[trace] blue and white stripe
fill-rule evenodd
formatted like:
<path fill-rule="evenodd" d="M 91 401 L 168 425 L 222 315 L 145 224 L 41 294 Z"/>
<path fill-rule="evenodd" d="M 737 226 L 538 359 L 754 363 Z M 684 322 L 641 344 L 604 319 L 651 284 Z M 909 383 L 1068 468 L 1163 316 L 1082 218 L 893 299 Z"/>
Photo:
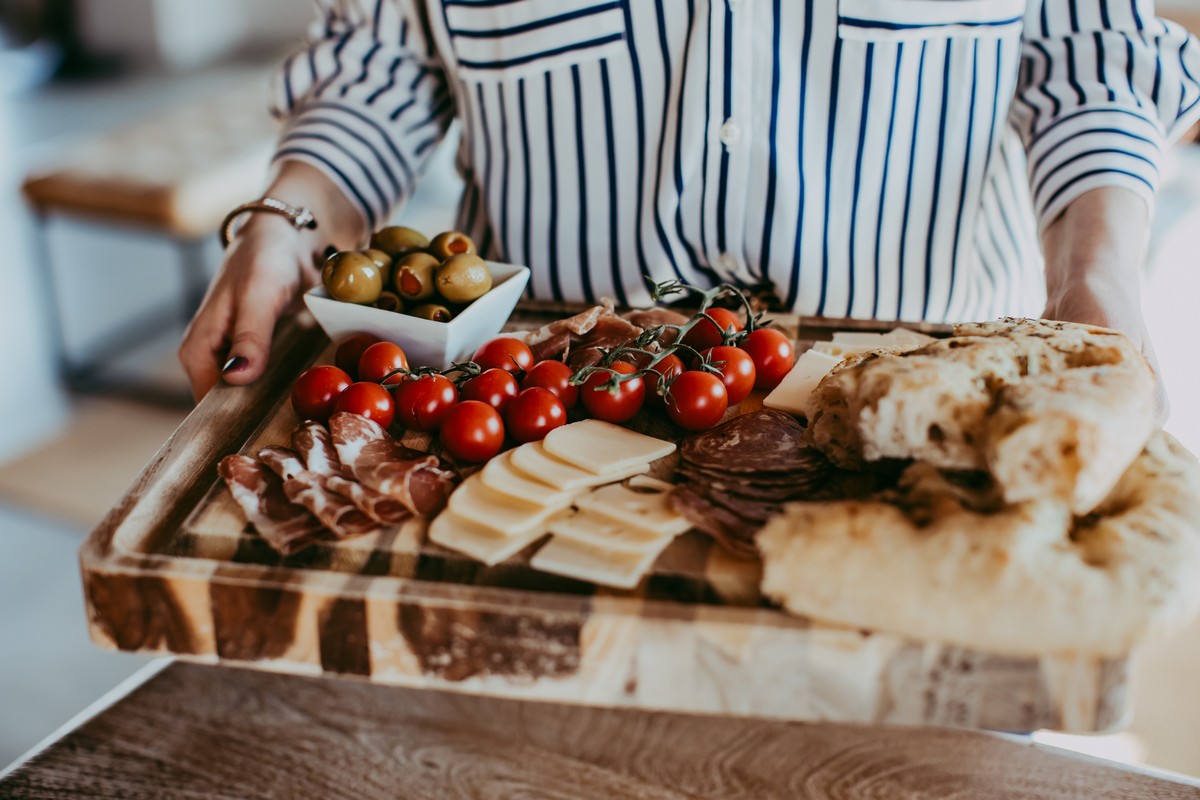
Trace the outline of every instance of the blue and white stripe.
<path fill-rule="evenodd" d="M 613 297 L 623 305 L 647 302 L 643 275 L 704 285 L 769 283 L 783 302 L 803 314 L 938 321 L 1040 312 L 1043 295 L 1038 233 L 1084 191 L 1109 185 L 1129 189 L 1153 204 L 1162 152 L 1200 115 L 1200 48 L 1179 26 L 1156 19 L 1151 0 L 324 0 L 310 47 L 286 60 L 277 80 L 276 111 L 288 121 L 277 156 L 316 165 L 342 187 L 372 226 L 380 226 L 410 193 L 433 147 L 456 117 L 463 127 L 458 164 L 466 181 L 459 223 L 491 258 L 531 265 L 530 296 L 568 300 Z"/>

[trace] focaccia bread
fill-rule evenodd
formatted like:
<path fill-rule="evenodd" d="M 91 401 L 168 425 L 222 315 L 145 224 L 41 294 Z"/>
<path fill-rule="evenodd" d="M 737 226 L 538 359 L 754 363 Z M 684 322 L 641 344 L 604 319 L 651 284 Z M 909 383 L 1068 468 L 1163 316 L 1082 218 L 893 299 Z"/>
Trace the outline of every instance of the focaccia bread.
<path fill-rule="evenodd" d="M 984 476 L 948 477 L 929 465 L 915 464 L 903 474 L 899 489 L 870 500 L 791 504 L 759 533 L 756 541 L 764 561 L 763 591 L 793 612 L 821 621 L 883 631 L 925 641 L 938 641 L 991 652 L 1023 656 L 1065 653 L 1123 656 L 1142 639 L 1168 632 L 1185 623 L 1200 607 L 1200 464 L 1168 434 L 1156 433 L 1095 512 L 1076 518 L 1061 501 L 1043 500 L 1006 505 Z"/>
<path fill-rule="evenodd" d="M 1064 500 L 1077 513 L 1088 513 L 1110 490 L 1149 437 L 1154 421 L 1154 379 L 1147 364 L 1129 338 L 1117 332 L 1091 326 L 1034 320 L 1010 319 L 956 326 L 955 335 L 907 352 L 866 354 L 849 359 L 825 377 L 809 397 L 806 411 L 812 443 L 841 468 L 857 468 L 864 462 L 886 459 L 916 460 L 946 469 L 985 469 L 992 473 L 1009 503 L 1050 496 Z"/>

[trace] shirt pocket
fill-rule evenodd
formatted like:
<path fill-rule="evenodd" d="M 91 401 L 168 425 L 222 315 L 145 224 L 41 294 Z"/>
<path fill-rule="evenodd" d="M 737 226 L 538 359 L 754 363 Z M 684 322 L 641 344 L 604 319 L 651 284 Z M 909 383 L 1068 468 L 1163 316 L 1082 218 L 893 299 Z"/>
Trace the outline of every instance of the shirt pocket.
<path fill-rule="evenodd" d="M 958 38 L 1004 37 L 1019 35 L 1022 29 L 1027 0 L 838 0 L 838 34 L 840 38 L 867 41 L 895 41 Z"/>
<path fill-rule="evenodd" d="M 475 80 L 513 78 L 600 59 L 625 50 L 626 28 L 623 0 L 443 0 L 448 31 L 459 73 L 463 78 Z"/>

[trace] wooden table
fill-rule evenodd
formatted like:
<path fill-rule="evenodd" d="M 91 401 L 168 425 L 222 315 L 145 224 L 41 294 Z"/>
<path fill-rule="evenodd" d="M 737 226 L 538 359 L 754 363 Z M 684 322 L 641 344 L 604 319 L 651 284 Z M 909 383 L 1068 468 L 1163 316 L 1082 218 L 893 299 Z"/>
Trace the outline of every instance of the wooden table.
<path fill-rule="evenodd" d="M 987 734 L 960 730 L 772 722 L 527 702 L 382 686 L 356 680 L 306 678 L 174 662 L 0 780 L 0 797 L 57 798 L 90 796 L 134 798 L 516 798 L 803 798 L 1025 798 L 1088 798 L 1200 798 L 1200 785 Z"/>

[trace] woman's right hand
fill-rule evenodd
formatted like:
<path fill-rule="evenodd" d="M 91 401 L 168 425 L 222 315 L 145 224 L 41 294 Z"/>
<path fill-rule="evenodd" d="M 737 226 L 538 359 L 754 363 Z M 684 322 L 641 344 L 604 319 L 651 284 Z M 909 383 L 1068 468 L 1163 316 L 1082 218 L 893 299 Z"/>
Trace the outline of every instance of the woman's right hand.
<path fill-rule="evenodd" d="M 302 294 L 319 280 L 319 265 L 327 248 L 350 249 L 360 246 L 368 231 L 360 212 L 324 174 L 303 162 L 288 161 L 279 163 L 266 194 L 312 210 L 318 223 L 317 230 L 296 230 L 289 220 L 271 213 L 250 213 L 233 237 L 217 275 L 188 328 L 178 352 L 197 402 L 221 380 L 236 385 L 252 383 L 265 372 L 276 322 Z"/>
<path fill-rule="evenodd" d="M 198 402 L 221 380 L 238 385 L 250 383 L 258 379 L 266 368 L 275 324 L 296 298 L 319 278 L 312 256 L 310 242 L 283 217 L 260 213 L 251 216 L 230 244 L 218 273 L 185 334 L 179 350 L 179 357 L 190 382 L 193 395 Z"/>

